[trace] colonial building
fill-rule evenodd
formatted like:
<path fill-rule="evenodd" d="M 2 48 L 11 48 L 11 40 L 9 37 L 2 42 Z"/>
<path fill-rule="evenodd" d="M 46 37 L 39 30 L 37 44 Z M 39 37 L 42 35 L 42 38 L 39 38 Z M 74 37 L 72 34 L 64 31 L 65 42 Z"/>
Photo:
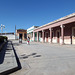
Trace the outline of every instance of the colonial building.
<path fill-rule="evenodd" d="M 54 21 L 39 27 L 35 29 L 34 30 L 34 34 L 33 32 L 34 37 L 34 41 L 41 42 L 48 42 L 53 43 L 66 44 L 75 44 L 75 13 L 69 15 Z M 37 41 L 35 37 L 37 36 Z"/>
<path fill-rule="evenodd" d="M 27 40 L 27 30 L 21 29 L 17 29 L 16 32 L 16 39 L 20 39 L 21 38 L 23 40 Z"/>
<path fill-rule="evenodd" d="M 27 29 L 27 38 L 29 36 L 30 37 L 30 41 L 33 41 L 34 37 L 33 39 L 33 30 L 39 26 L 33 26 Z M 35 38 L 36 39 L 37 39 L 36 35 Z"/>

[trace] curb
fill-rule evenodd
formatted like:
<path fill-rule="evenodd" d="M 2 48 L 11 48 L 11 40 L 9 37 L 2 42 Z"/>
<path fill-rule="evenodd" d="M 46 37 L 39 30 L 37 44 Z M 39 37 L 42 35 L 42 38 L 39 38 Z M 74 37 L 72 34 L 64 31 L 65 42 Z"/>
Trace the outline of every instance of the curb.
<path fill-rule="evenodd" d="M 15 68 L 5 71 L 1 73 L 0 74 L 1 75 L 7 75 L 14 72 L 18 70 L 18 67 L 15 67 Z"/>

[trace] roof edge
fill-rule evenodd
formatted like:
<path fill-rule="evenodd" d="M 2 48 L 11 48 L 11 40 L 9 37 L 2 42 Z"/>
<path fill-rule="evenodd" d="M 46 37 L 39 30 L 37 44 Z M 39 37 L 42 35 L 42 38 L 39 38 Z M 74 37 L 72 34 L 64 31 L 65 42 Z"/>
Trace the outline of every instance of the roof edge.
<path fill-rule="evenodd" d="M 61 21 L 69 18 L 75 16 L 75 13 L 72 13 L 72 14 L 65 16 L 56 20 L 46 24 L 34 29 L 34 32 L 35 30 L 48 25 Z"/>

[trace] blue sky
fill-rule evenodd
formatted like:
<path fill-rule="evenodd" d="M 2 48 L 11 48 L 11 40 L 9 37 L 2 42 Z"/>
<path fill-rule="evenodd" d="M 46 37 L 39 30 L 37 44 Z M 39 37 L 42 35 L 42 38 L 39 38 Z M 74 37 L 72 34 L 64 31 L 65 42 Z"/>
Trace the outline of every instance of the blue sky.
<path fill-rule="evenodd" d="M 75 0 L 0 0 L 0 26 L 1 24 L 5 25 L 5 29 L 3 29 L 3 32 L 14 32 L 15 30 L 15 26 L 16 24 L 16 28 L 18 29 L 22 28 L 20 29 L 26 29 L 34 25 L 37 26 L 41 26 L 48 23 L 58 19 L 65 16 L 70 14 L 75 13 Z M 1 29 L 0 31 L 1 33 Z"/>

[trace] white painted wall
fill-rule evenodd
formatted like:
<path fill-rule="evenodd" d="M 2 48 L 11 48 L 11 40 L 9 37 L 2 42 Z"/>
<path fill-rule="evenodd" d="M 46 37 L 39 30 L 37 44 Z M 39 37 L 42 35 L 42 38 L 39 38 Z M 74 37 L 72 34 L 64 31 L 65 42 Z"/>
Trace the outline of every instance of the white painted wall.
<path fill-rule="evenodd" d="M 62 44 L 62 39 L 60 37 L 60 44 Z"/>
<path fill-rule="evenodd" d="M 64 39 L 64 43 L 67 44 L 71 44 L 71 39 Z"/>
<path fill-rule="evenodd" d="M 43 40 L 44 39 L 40 38 L 40 42 L 43 42 Z"/>
<path fill-rule="evenodd" d="M 3 36 L 7 36 L 8 38 L 8 40 L 13 39 L 15 39 L 15 35 L 1 35 Z"/>
<path fill-rule="evenodd" d="M 49 44 L 51 40 L 49 36 L 48 40 Z"/>
<path fill-rule="evenodd" d="M 46 36 L 45 38 L 45 43 L 46 41 Z"/>
<path fill-rule="evenodd" d="M 57 39 L 54 39 L 53 37 L 52 42 L 53 43 L 57 43 Z"/>

